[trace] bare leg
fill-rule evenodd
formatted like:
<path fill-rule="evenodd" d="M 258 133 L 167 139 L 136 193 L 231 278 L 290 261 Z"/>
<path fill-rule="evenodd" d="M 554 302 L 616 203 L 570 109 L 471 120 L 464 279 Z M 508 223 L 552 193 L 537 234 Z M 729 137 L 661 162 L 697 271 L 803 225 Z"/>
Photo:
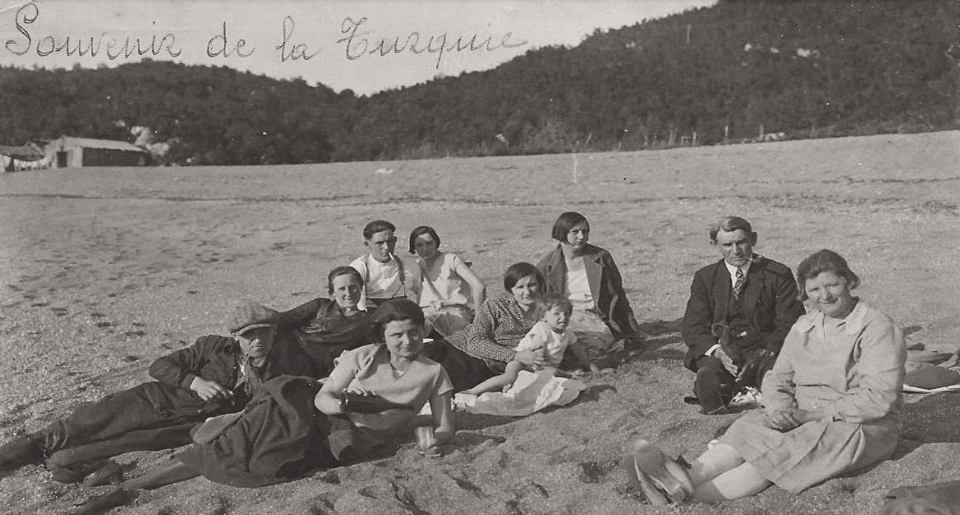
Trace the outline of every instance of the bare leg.
<path fill-rule="evenodd" d="M 692 499 L 698 502 L 707 503 L 744 498 L 756 495 L 771 485 L 772 483 L 762 476 L 753 465 L 745 462 L 735 468 L 721 474 L 712 480 L 698 485 L 695 489 Z"/>
<path fill-rule="evenodd" d="M 522 368 L 523 364 L 517 361 L 511 361 L 506 365 L 504 373 L 493 377 L 463 392 L 468 394 L 479 395 L 482 393 L 492 391 L 499 391 L 504 387 L 513 384 L 516 380 L 519 372 Z"/>
<path fill-rule="evenodd" d="M 692 498 L 694 501 L 706 503 L 735 499 L 755 495 L 766 488 L 771 484 L 750 464 L 745 462 L 739 452 L 732 445 L 719 443 L 694 460 L 688 473 L 695 487 Z"/>
<path fill-rule="evenodd" d="M 688 470 L 688 474 L 693 484 L 696 485 L 710 481 L 723 473 L 733 469 L 744 463 L 743 459 L 735 448 L 727 444 L 719 443 L 712 448 L 708 450 L 695 460 L 691 465 L 691 469 Z"/>
<path fill-rule="evenodd" d="M 173 460 L 169 463 L 158 469 L 153 470 L 142 476 L 125 481 L 116 488 L 103 495 L 90 498 L 82 505 L 70 511 L 70 515 L 100 515 L 106 513 L 114 508 L 128 504 L 137 497 L 139 489 L 151 489 L 196 477 L 200 473 L 196 469 L 177 460 Z"/>
<path fill-rule="evenodd" d="M 151 470 L 142 476 L 125 481 L 119 486 L 123 489 L 129 491 L 139 489 L 152 489 L 193 478 L 200 475 L 200 471 L 193 467 L 175 459 L 167 464 L 157 469 Z"/>

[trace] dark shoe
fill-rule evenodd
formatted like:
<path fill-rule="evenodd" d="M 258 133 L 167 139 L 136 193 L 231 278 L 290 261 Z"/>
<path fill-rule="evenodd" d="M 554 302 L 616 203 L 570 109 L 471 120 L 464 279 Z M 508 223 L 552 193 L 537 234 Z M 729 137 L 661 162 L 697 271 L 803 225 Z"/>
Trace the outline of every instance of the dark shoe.
<path fill-rule="evenodd" d="M 51 479 L 56 482 L 70 484 L 80 482 L 94 470 L 89 464 L 81 463 L 70 465 L 59 465 L 49 460 L 46 465 L 51 474 Z"/>
<path fill-rule="evenodd" d="M 721 406 L 710 411 L 702 410 L 701 413 L 705 415 L 725 415 L 733 412 L 726 406 Z"/>
<path fill-rule="evenodd" d="M 102 496 L 90 498 L 82 505 L 69 512 L 70 515 L 97 515 L 105 513 L 119 506 L 128 504 L 134 500 L 137 496 L 137 492 L 118 488 Z"/>
<path fill-rule="evenodd" d="M 91 487 L 105 485 L 109 483 L 118 483 L 122 477 L 122 468 L 119 464 L 112 460 L 108 460 L 103 466 L 94 471 L 84 479 L 83 483 L 85 487 Z"/>
<path fill-rule="evenodd" d="M 691 495 L 693 486 L 684 468 L 672 460 L 668 459 L 660 450 L 645 440 L 638 440 L 632 446 L 634 465 L 637 471 L 646 475 L 655 488 L 663 493 L 673 503 L 681 502 Z M 642 481 L 638 473 L 638 480 Z"/>
<path fill-rule="evenodd" d="M 713 373 L 703 373 L 708 371 L 706 371 L 702 371 L 697 374 L 694 387 L 696 397 L 701 407 L 701 413 L 706 414 L 714 414 L 725 407 L 721 391 L 721 384 L 719 378 Z"/>
<path fill-rule="evenodd" d="M 43 449 L 39 442 L 27 436 L 22 436 L 15 438 L 0 446 L 0 472 L 8 470 L 12 470 L 28 464 L 40 463 L 43 458 Z"/>

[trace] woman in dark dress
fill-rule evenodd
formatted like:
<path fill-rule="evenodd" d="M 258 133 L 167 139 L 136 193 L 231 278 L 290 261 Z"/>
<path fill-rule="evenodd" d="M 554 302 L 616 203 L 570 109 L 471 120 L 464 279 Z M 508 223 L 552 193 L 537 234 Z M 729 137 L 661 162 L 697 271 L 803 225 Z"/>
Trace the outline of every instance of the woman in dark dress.
<path fill-rule="evenodd" d="M 331 298 L 317 298 L 280 314 L 278 326 L 281 333 L 293 338 L 313 360 L 317 368 L 318 377 L 326 377 L 334 369 L 334 360 L 344 352 L 371 342 L 375 339 L 371 314 L 358 308 L 364 281 L 356 269 L 346 266 L 341 266 L 333 269 L 328 275 L 328 291 Z"/>

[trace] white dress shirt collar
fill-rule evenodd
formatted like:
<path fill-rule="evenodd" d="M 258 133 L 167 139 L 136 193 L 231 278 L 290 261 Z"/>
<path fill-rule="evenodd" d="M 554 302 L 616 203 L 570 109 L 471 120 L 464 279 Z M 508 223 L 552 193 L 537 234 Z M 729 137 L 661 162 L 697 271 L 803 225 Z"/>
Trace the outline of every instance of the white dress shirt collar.
<path fill-rule="evenodd" d="M 735 285 L 736 281 L 736 275 L 738 267 L 734 266 L 730 264 L 724 260 L 724 264 L 726 267 L 730 276 L 732 285 Z M 752 260 L 748 260 L 746 264 L 745 264 L 738 268 L 743 270 L 744 277 L 746 277 L 752 262 Z"/>

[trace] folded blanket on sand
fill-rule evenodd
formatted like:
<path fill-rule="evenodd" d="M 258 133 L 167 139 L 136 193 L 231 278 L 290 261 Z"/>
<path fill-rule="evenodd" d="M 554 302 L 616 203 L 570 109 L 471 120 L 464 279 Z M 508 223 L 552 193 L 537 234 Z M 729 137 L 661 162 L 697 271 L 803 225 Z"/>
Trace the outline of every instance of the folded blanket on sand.
<path fill-rule="evenodd" d="M 903 390 L 910 393 L 930 393 L 960 389 L 960 374 L 957 370 L 936 365 L 927 365 L 911 370 L 905 374 Z"/>

